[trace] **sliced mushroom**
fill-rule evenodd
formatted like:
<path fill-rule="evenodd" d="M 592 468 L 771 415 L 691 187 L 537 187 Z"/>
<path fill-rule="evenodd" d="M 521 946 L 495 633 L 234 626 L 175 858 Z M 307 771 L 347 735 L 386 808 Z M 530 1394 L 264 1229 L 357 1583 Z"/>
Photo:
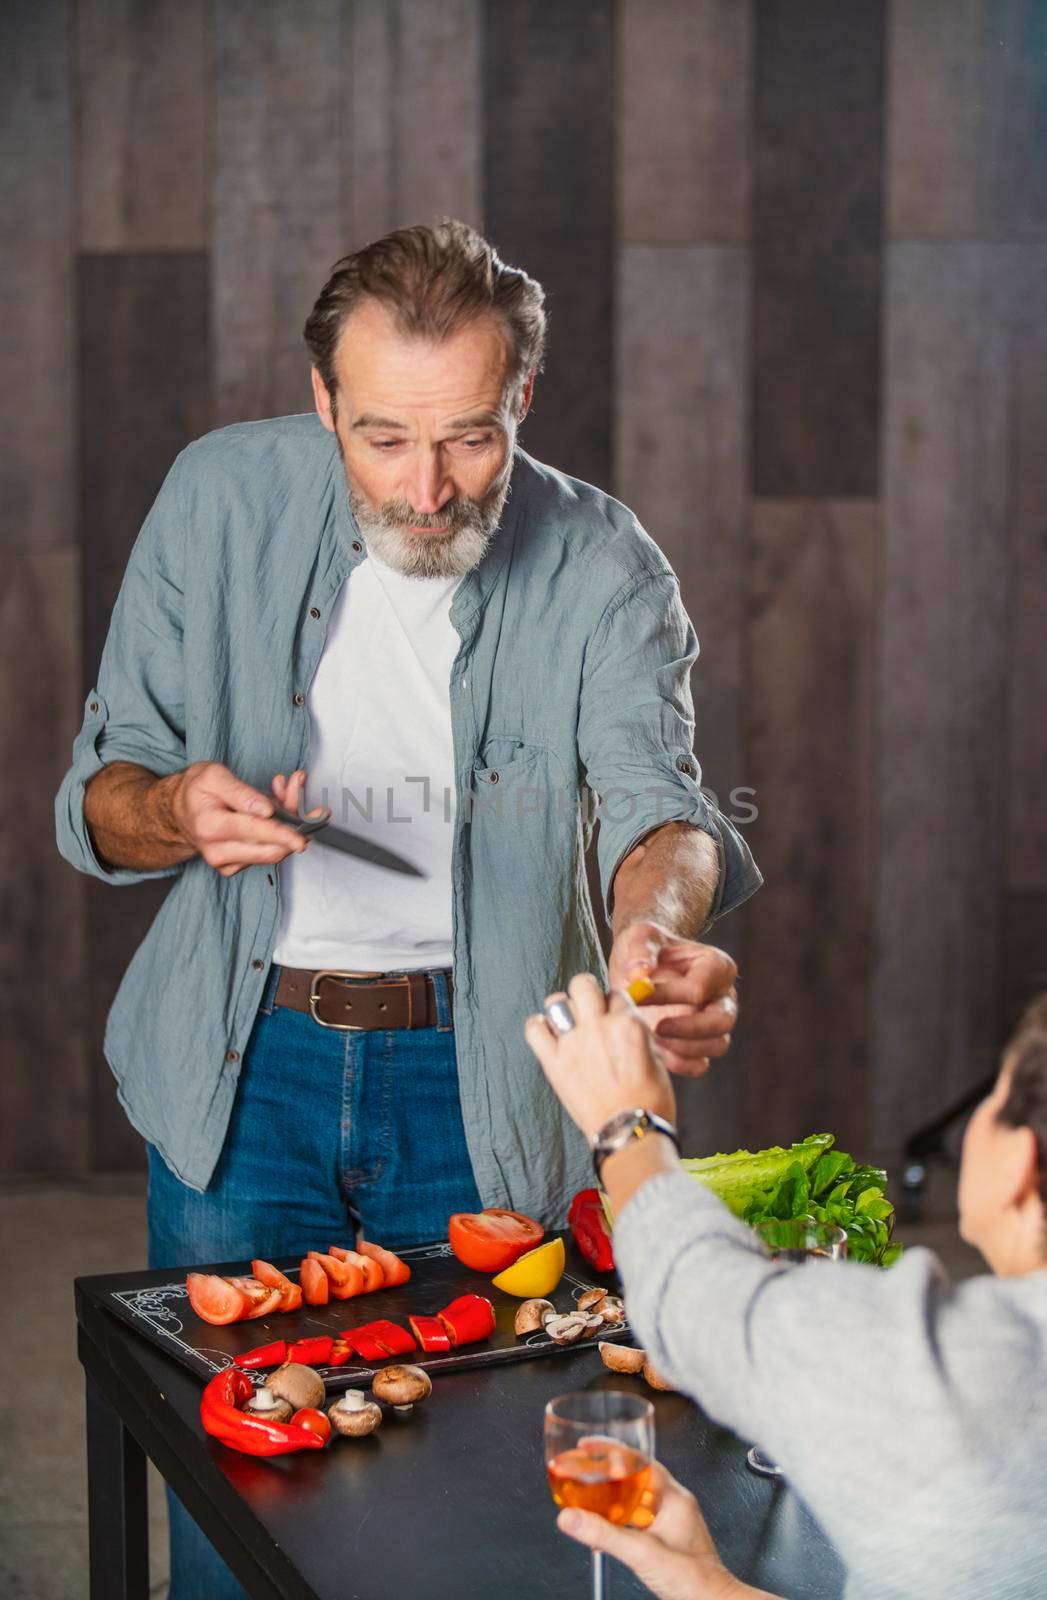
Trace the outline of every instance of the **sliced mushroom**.
<path fill-rule="evenodd" d="M 587 1336 L 594 1334 L 597 1330 L 604 1326 L 604 1317 L 598 1312 L 585 1314 L 585 1324 Z"/>
<path fill-rule="evenodd" d="M 547 1315 L 552 1316 L 556 1314 L 555 1308 L 550 1300 L 538 1298 L 524 1300 L 517 1309 L 514 1325 L 515 1335 L 520 1336 L 541 1330 L 544 1324 L 544 1319 Z"/>
<path fill-rule="evenodd" d="M 264 1386 L 250 1396 L 244 1406 L 244 1411 L 252 1415 L 261 1416 L 267 1420 L 282 1423 L 290 1421 L 294 1408 L 291 1403 L 275 1394 L 272 1389 Z"/>
<path fill-rule="evenodd" d="M 675 1386 L 664 1377 L 647 1360 L 642 1367 L 642 1374 L 649 1386 L 657 1390 L 671 1392 L 675 1391 Z"/>
<path fill-rule="evenodd" d="M 579 1297 L 577 1303 L 577 1311 L 582 1312 L 601 1310 L 601 1302 L 607 1298 L 608 1290 L 599 1288 L 589 1288 Z"/>
<path fill-rule="evenodd" d="M 392 1405 L 397 1415 L 409 1416 L 414 1404 L 426 1399 L 432 1393 L 432 1385 L 428 1373 L 422 1368 L 412 1365 L 395 1365 L 379 1370 L 372 1382 L 372 1392 L 375 1397 Z"/>
<path fill-rule="evenodd" d="M 325 1396 L 324 1382 L 312 1368 L 299 1363 L 285 1363 L 271 1374 L 266 1381 L 266 1386 L 278 1396 L 291 1404 L 293 1410 L 322 1407 Z"/>
<path fill-rule="evenodd" d="M 603 1363 L 609 1370 L 623 1373 L 640 1374 L 647 1362 L 646 1352 L 641 1349 L 600 1340 L 598 1347 Z"/>
<path fill-rule="evenodd" d="M 380 1426 L 382 1419 L 381 1407 L 361 1390 L 349 1389 L 329 1408 L 327 1414 L 333 1428 L 341 1434 L 350 1437 L 361 1437 L 371 1434 Z"/>
<path fill-rule="evenodd" d="M 571 1344 L 582 1338 L 586 1330 L 585 1317 L 580 1315 L 565 1315 L 554 1317 L 546 1322 L 545 1330 L 550 1338 L 558 1344 Z"/>
<path fill-rule="evenodd" d="M 622 1324 L 625 1320 L 625 1309 L 624 1302 L 620 1297 L 608 1295 L 596 1308 L 606 1324 Z"/>

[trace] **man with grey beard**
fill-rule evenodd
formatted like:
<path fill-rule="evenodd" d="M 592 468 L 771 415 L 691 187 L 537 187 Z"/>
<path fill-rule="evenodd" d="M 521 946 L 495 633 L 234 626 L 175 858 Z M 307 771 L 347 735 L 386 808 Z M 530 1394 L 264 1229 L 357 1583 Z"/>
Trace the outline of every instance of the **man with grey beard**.
<path fill-rule="evenodd" d="M 460 222 L 395 232 L 338 263 L 306 322 L 316 413 L 227 427 L 191 444 L 176 461 L 133 549 L 56 813 L 60 850 L 75 867 L 113 885 L 169 875 L 174 886 L 123 980 L 104 1041 L 126 1110 L 148 1144 L 150 1260 L 163 1267 L 303 1254 L 366 1235 L 393 1248 L 445 1236 L 450 1213 L 506 1206 L 562 1228 L 572 1193 L 591 1182 L 590 1153 L 533 1062 L 522 1029 L 539 998 L 580 969 L 619 986 L 643 974 L 655 985 L 644 1015 L 673 1070 L 695 1075 L 728 1049 L 737 1011 L 732 961 L 697 937 L 761 882 L 744 843 L 701 792 L 688 680 L 698 647 L 666 560 L 627 509 L 601 491 L 535 461 L 517 445 L 544 353 L 543 289 Z M 411 859 L 422 875 L 408 879 L 305 839 L 274 816 L 274 801 L 291 810 L 329 804 L 336 821 Z M 175 1506 L 171 1597 L 239 1594 Z M 605 967 L 585 877 L 593 795 L 600 797 L 599 872 L 614 943 Z"/>

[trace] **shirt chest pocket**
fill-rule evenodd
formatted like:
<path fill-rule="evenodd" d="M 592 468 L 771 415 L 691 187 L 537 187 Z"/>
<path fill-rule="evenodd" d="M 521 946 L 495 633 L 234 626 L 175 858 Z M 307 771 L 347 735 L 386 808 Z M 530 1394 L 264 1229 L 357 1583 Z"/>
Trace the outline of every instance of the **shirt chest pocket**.
<path fill-rule="evenodd" d="M 491 736 L 483 744 L 474 764 L 470 800 L 470 816 L 477 822 L 486 819 L 509 826 L 513 835 L 525 835 L 544 840 L 551 813 L 562 803 L 562 770 L 558 757 L 548 746 L 528 742 L 516 736 Z"/>
<path fill-rule="evenodd" d="M 486 739 L 474 763 L 473 772 L 474 786 L 482 790 L 495 787 L 502 783 L 512 784 L 525 772 L 533 769 L 547 754 L 544 746 L 531 744 L 514 735 L 494 735 Z"/>

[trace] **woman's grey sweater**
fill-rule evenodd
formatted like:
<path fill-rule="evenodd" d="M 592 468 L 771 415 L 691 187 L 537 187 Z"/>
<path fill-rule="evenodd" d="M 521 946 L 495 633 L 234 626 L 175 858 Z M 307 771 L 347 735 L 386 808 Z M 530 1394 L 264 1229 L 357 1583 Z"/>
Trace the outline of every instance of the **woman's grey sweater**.
<path fill-rule="evenodd" d="M 888 1271 L 850 1262 L 783 1265 L 768 1261 L 751 1230 L 732 1216 L 719 1200 L 681 1170 L 649 1180 L 628 1202 L 615 1226 L 615 1252 L 633 1324 L 652 1361 L 715 1419 L 770 1454 L 824 1528 L 848 1566 L 848 1600 L 1014 1600 L 1047 1595 L 1047 1270 L 1016 1279 L 982 1275 L 953 1287 L 930 1251 L 913 1247 Z"/>

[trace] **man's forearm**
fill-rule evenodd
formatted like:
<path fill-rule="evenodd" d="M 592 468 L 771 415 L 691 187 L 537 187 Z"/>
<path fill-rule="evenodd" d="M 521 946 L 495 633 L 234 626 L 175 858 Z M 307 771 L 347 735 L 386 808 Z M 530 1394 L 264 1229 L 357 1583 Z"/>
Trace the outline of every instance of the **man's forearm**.
<path fill-rule="evenodd" d="M 636 922 L 654 922 L 681 939 L 696 939 L 707 925 L 720 879 L 719 850 L 714 840 L 704 831 L 685 823 L 671 822 L 653 831 L 621 863 L 613 882 L 613 931 L 616 936 L 624 928 Z"/>
<path fill-rule="evenodd" d="M 197 853 L 177 827 L 173 804 L 183 773 L 162 777 L 130 762 L 115 762 L 103 768 L 86 786 L 84 797 L 84 816 L 96 854 L 103 867 L 153 871 L 184 863 Z"/>

